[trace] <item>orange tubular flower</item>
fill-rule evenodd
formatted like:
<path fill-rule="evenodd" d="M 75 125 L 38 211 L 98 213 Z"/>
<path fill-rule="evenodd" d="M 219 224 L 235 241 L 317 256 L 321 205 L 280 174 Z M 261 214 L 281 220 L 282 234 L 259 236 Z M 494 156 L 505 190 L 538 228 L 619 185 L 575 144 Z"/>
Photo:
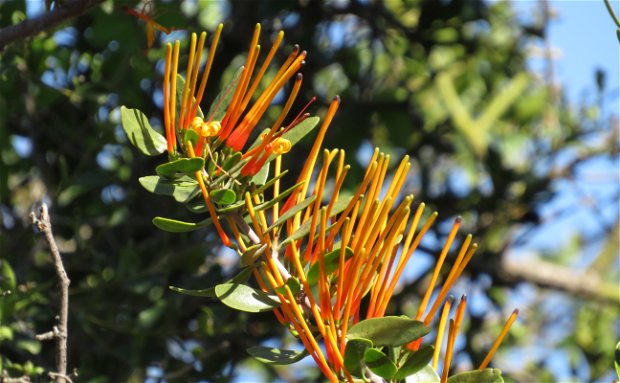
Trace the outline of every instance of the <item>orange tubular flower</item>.
<path fill-rule="evenodd" d="M 283 204 L 273 203 L 271 215 L 257 206 L 264 201 L 247 188 L 237 197 L 249 219 L 239 214 L 224 215 L 242 252 L 257 245 L 265 252 L 254 273 L 262 290 L 276 293 L 282 305 L 274 311 L 279 321 L 297 332 L 301 341 L 329 381 L 354 380 L 343 364 L 349 329 L 361 320 L 384 317 L 401 275 L 424 236 L 436 219 L 437 213 L 424 214 L 425 204 L 413 205 L 413 195 L 400 197 L 411 165 L 407 156 L 400 162 L 392 176 L 388 175 L 390 156 L 375 150 L 360 185 L 351 197 L 339 193 L 349 169 L 343 150 L 321 150 L 324 138 L 341 100 L 336 96 L 331 103 L 293 190 Z M 261 94 L 253 96 L 283 38 L 280 32 L 257 73 L 253 74 L 260 54 L 260 25 L 256 26 L 247 59 L 236 84 L 227 88 L 230 104 L 216 116 L 202 116 L 199 109 L 221 31 L 221 24 L 216 31 L 202 78 L 198 86 L 198 74 L 206 35 L 192 35 L 186 77 L 181 91 L 177 92 L 177 75 L 179 56 L 179 42 L 167 46 L 164 76 L 164 119 L 169 156 L 177 158 L 177 138 L 181 137 L 181 149 L 189 158 L 213 156 L 210 149 L 223 143 L 234 152 L 241 151 L 276 95 L 301 67 L 306 55 L 296 47 Z M 442 380 L 446 381 L 457 332 L 465 313 L 466 298 L 461 300 L 454 318 L 448 320 L 452 301 L 447 297 L 451 288 L 475 253 L 477 246 L 467 235 L 445 280 L 441 281 L 441 271 L 457 235 L 461 220 L 457 217 L 448 235 L 415 318 L 430 326 L 441 306 L 440 326 L 435 343 L 440 348 L 446 322 L 449 328 Z M 268 160 L 275 159 L 275 178 L 281 174 L 281 156 L 292 148 L 285 133 L 308 116 L 302 111 L 287 127 L 281 128 L 301 86 L 302 76 L 297 75 L 292 91 L 274 125 L 263 133 L 252 148 L 235 156 L 245 162 L 236 169 L 244 177 L 254 176 Z M 224 244 L 234 246 L 224 231 L 208 189 L 210 172 L 199 170 L 195 175 L 209 213 Z M 508 322 L 480 368 L 485 367 L 516 317 L 516 312 Z M 287 283 L 293 277 L 300 283 L 299 293 L 294 293 Z M 279 181 L 272 182 L 274 198 L 281 197 Z M 409 350 L 418 350 L 422 338 L 408 345 Z M 439 353 L 436 349 L 432 365 L 437 366 Z M 198 137 L 192 141 L 187 139 L 189 132 Z M 335 182 L 328 181 L 335 168 Z M 230 149 L 218 152 L 225 157 Z M 321 155 L 321 166 L 316 166 Z"/>
<path fill-rule="evenodd" d="M 339 105 L 337 97 L 332 103 L 298 180 L 302 184 L 281 208 L 275 208 L 271 224 L 295 205 L 303 203 L 305 207 L 289 217 L 279 230 L 266 230 L 265 215 L 254 211 L 251 201 L 247 200 L 254 226 L 260 242 L 269 244 L 266 252 L 268 260 L 262 267 L 262 274 L 269 279 L 261 282 L 277 294 L 281 302 L 279 315 L 297 331 L 304 331 L 300 338 L 327 378 L 332 382 L 354 380 L 343 364 L 349 328 L 363 319 L 379 318 L 384 316 L 397 283 L 413 253 L 436 218 L 438 213 L 431 213 L 424 224 L 420 225 L 425 207 L 422 203 L 416 208 L 412 207 L 413 195 L 399 199 L 410 166 L 407 156 L 402 160 L 392 177 L 386 176 L 390 157 L 376 150 L 367 168 L 363 181 L 353 196 L 348 199 L 341 198 L 340 189 L 348 169 L 344 164 L 344 152 L 324 150 L 321 167 L 315 167 L 324 135 Z M 443 305 L 436 345 L 440 347 L 451 304 L 451 298 L 445 303 L 446 295 L 475 252 L 477 245 L 471 243 L 471 236 L 467 236 L 446 279 L 439 289 L 439 296 L 432 298 L 439 281 L 439 272 L 455 239 L 461 220 L 457 218 L 447 238 L 416 318 L 422 318 L 427 307 L 431 307 L 424 319 L 426 325 L 430 324 L 439 308 Z M 457 333 L 465 313 L 466 297 L 458 305 L 456 317 L 451 320 L 444 360 L 444 378 L 447 374 Z M 321 201 L 326 189 L 328 174 L 336 163 L 336 180 L 325 207 Z M 291 294 L 285 281 L 293 276 L 300 282 L 304 299 Z M 327 268 L 326 255 L 334 252 L 338 255 L 338 266 L 335 271 Z M 292 270 L 279 270 L 281 249 Z M 308 323 L 315 325 L 315 334 L 323 339 L 324 349 L 319 347 Z M 513 317 L 489 353 L 489 360 L 514 318 Z M 263 157 L 258 157 L 255 163 L 251 162 L 246 165 L 248 172 L 254 171 Z M 264 145 L 266 156 L 270 155 L 274 141 Z M 361 312 L 362 299 L 368 299 L 368 310 Z M 409 346 L 415 351 L 422 342 L 422 338 Z M 433 366 L 437 367 L 439 351 L 435 351 Z M 312 174 L 316 175 L 314 182 L 309 182 Z M 266 140 L 270 133 L 265 133 L 262 138 Z M 310 204 L 308 198 L 315 198 Z"/>

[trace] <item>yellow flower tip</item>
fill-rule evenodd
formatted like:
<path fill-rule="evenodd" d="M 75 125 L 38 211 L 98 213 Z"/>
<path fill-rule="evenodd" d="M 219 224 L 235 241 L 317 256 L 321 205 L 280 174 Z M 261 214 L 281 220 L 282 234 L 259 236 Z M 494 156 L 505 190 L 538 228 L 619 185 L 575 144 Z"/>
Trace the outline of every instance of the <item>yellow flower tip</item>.
<path fill-rule="evenodd" d="M 291 142 L 287 139 L 281 138 L 277 138 L 270 144 L 274 154 L 280 155 L 289 152 L 291 148 Z"/>
<path fill-rule="evenodd" d="M 197 116 L 193 118 L 191 124 L 190 124 L 193 130 L 197 132 L 200 132 L 202 126 L 204 122 L 204 121 L 201 117 Z"/>
<path fill-rule="evenodd" d="M 221 129 L 221 125 L 220 121 L 213 121 L 206 123 L 202 123 L 201 126 L 200 135 L 203 137 L 212 137 L 218 135 Z"/>

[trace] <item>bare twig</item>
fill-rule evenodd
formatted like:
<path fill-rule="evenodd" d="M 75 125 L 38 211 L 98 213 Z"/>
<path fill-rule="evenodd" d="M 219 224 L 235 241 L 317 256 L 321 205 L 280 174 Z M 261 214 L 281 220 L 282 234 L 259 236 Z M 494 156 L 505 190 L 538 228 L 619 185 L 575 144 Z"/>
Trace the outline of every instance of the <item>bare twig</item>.
<path fill-rule="evenodd" d="M 79 16 L 91 8 L 103 2 L 103 0 L 66 0 L 62 2 L 56 1 L 57 6 L 53 11 L 45 13 L 39 17 L 32 19 L 28 19 L 18 24 L 10 26 L 0 29 L 0 53 L 6 45 L 16 40 L 33 36 L 40 32 L 51 28 L 73 17 Z"/>
<path fill-rule="evenodd" d="M 68 311 L 69 301 L 68 297 L 70 281 L 66 273 L 58 247 L 53 236 L 51 222 L 49 216 L 47 204 L 43 203 L 40 207 L 38 217 L 34 211 L 29 214 L 32 221 L 44 235 L 50 249 L 54 265 L 59 282 L 60 294 L 61 298 L 60 305 L 60 311 L 58 317 L 58 325 L 54 326 L 53 330 L 36 336 L 40 340 L 45 340 L 56 339 L 57 372 L 49 374 L 56 383 L 72 383 L 66 374 L 67 370 L 67 341 L 68 329 L 67 325 L 68 319 Z"/>

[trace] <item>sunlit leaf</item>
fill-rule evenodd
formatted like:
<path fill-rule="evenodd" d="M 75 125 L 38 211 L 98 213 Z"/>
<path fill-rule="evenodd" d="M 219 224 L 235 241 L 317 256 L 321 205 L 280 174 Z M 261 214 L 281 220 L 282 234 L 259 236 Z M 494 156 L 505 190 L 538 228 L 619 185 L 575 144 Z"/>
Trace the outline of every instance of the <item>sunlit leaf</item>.
<path fill-rule="evenodd" d="M 122 126 L 132 145 L 139 149 L 143 154 L 151 156 L 157 155 L 163 153 L 167 148 L 167 143 L 165 137 L 153 129 L 150 125 L 146 116 L 139 109 L 131 109 L 121 106 L 121 120 Z"/>
<path fill-rule="evenodd" d="M 165 231 L 176 233 L 188 232 L 196 230 L 207 226 L 211 224 L 213 219 L 207 218 L 204 220 L 196 223 L 181 221 L 163 217 L 157 217 L 153 218 L 152 223 L 158 228 Z"/>
<path fill-rule="evenodd" d="M 295 363 L 305 358 L 308 354 L 307 350 L 298 351 L 259 346 L 255 346 L 247 349 L 247 352 L 255 358 L 260 361 L 267 364 L 284 365 Z"/>
<path fill-rule="evenodd" d="M 375 346 L 399 346 L 420 338 L 429 333 L 431 329 L 419 321 L 402 316 L 387 316 L 387 317 L 367 319 L 358 323 L 351 327 L 347 336 L 349 339 L 358 338 L 370 339 Z"/>
<path fill-rule="evenodd" d="M 412 375 L 410 375 L 405 379 L 405 383 L 440 383 L 440 378 L 433 368 L 429 365 L 427 365 L 416 373 Z"/>
<path fill-rule="evenodd" d="M 488 368 L 484 370 L 478 370 L 465 372 L 454 375 L 448 378 L 448 383 L 505 383 L 501 375 L 501 370 Z"/>
<path fill-rule="evenodd" d="M 236 193 L 231 189 L 219 189 L 217 190 L 213 190 L 208 193 L 213 201 L 213 202 L 224 205 L 228 205 L 232 204 L 236 202 Z"/>
<path fill-rule="evenodd" d="M 140 184 L 148 191 L 155 194 L 171 196 L 178 202 L 185 203 L 200 193 L 200 189 L 197 182 L 192 178 L 185 176 L 175 180 L 171 180 L 157 176 L 147 176 L 139 178 Z"/>
<path fill-rule="evenodd" d="M 156 173 L 160 176 L 170 178 L 176 178 L 185 175 L 192 174 L 204 168 L 204 159 L 200 157 L 195 157 L 193 158 L 182 158 L 177 160 L 162 164 L 156 167 Z"/>
<path fill-rule="evenodd" d="M 268 177 L 269 173 L 270 165 L 271 164 L 267 163 L 252 177 L 251 182 L 255 184 L 256 185 L 263 185 L 266 181 Z"/>
<path fill-rule="evenodd" d="M 227 306 L 241 311 L 250 312 L 258 312 L 269 311 L 280 306 L 280 303 L 276 295 L 266 293 L 260 290 L 255 289 L 245 285 L 236 283 L 227 283 L 218 285 L 215 288 L 215 292 L 218 299 Z"/>
<path fill-rule="evenodd" d="M 185 289 L 178 287 L 172 286 L 168 286 L 171 290 L 179 293 L 192 296 L 216 298 L 215 287 L 216 286 L 205 289 L 191 290 Z M 238 274 L 226 283 L 244 283 L 248 280 L 250 275 L 251 275 L 252 269 L 251 267 L 246 267 Z"/>

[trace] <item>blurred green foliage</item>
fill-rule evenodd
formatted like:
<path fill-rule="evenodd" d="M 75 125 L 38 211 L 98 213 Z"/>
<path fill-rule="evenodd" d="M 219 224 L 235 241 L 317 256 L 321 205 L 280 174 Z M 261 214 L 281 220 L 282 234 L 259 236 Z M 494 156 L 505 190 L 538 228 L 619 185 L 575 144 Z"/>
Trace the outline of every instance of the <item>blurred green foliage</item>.
<path fill-rule="evenodd" d="M 321 2 L 317 0 L 263 2 L 225 1 L 148 2 L 158 23 L 178 28 L 173 37 L 185 37 L 185 31 L 211 30 L 220 22 L 226 22 L 212 75 L 205 97 L 208 103 L 231 78 L 245 51 L 255 22 L 261 22 L 268 35 L 283 27 L 287 46 L 297 43 L 310 53 L 303 70 L 305 84 L 293 110 L 299 110 L 314 94 L 319 98 L 311 113 L 323 116 L 328 101 L 338 93 L 344 101 L 327 137 L 327 147 L 342 147 L 362 160 L 374 145 L 395 156 L 410 154 L 415 173 L 408 185 L 418 199 L 438 209 L 443 220 L 460 214 L 482 249 L 471 264 L 469 278 L 486 303 L 484 312 L 470 310 L 465 345 L 458 354 L 478 366 L 503 320 L 496 315 L 524 289 L 536 298 L 520 299 L 522 318 L 497 358 L 508 377 L 518 381 L 559 379 L 545 353 L 561 351 L 575 379 L 595 380 L 611 376 L 614 346 L 618 338 L 618 307 L 592 297 L 586 300 L 504 272 L 501 259 L 544 226 L 543 210 L 565 184 L 580 184 L 579 167 L 590 161 L 618 161 L 618 138 L 609 116 L 600 113 L 600 103 L 570 106 L 556 87 L 527 70 L 527 44 L 543 41 L 546 24 L 521 25 L 508 2 L 406 0 Z M 0 56 L 0 368 L 12 376 L 35 375 L 54 367 L 53 344 L 35 342 L 34 335 L 52 327 L 57 298 L 55 276 L 44 243 L 31 229 L 27 213 L 41 199 L 50 203 L 54 230 L 71 280 L 69 338 L 69 368 L 77 368 L 80 382 L 155 381 L 163 374 L 166 381 L 228 381 L 239 374 L 240 363 L 259 379 L 320 379 L 312 366 L 294 372 L 255 363 L 244 350 L 265 340 L 286 345 L 271 313 L 242 315 L 211 299 L 184 296 L 168 290 L 169 285 L 198 290 L 225 281 L 237 271 L 238 260 L 220 252 L 215 235 L 207 230 L 180 234 L 161 233 L 150 222 L 155 214 L 182 219 L 190 212 L 179 211 L 175 202 L 151 196 L 136 182 L 162 161 L 146 161 L 128 144 L 120 125 L 120 104 L 142 109 L 155 129 L 162 128 L 161 95 L 164 51 L 160 40 L 147 52 L 144 22 L 124 13 L 121 6 L 137 6 L 134 2 L 110 1 L 54 30 L 10 44 Z M 587 268 L 607 284 L 617 276 L 617 225 L 613 222 L 596 240 L 607 245 L 588 263 L 580 260 L 589 243 L 578 231 L 574 246 L 540 255 L 547 261 L 565 267 Z M 0 28 L 20 22 L 28 12 L 24 0 L 0 3 Z M 393 312 L 407 312 L 418 300 L 417 292 L 425 281 L 411 279 L 396 298 Z M 352 166 L 348 186 L 362 179 L 362 166 Z M 511 358 L 534 349 L 538 354 L 514 365 Z M 433 233 L 439 240 L 445 236 L 446 226 L 439 224 Z M 289 161 L 291 183 L 301 162 Z M 289 158 L 305 155 L 303 142 Z M 423 245 L 431 252 L 436 246 L 432 242 Z M 288 53 L 286 48 L 278 54 L 281 61 Z M 594 201 L 603 207 L 614 201 Z"/>

